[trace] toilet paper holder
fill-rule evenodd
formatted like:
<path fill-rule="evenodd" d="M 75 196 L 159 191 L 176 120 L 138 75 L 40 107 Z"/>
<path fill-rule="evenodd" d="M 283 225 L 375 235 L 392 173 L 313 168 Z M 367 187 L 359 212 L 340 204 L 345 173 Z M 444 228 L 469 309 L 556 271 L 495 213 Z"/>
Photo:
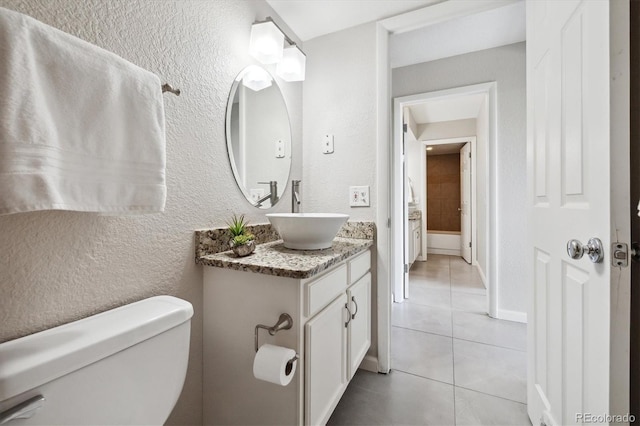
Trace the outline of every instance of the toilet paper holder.
<path fill-rule="evenodd" d="M 255 350 L 257 353 L 259 348 L 258 335 L 258 330 L 263 329 L 267 330 L 271 336 L 274 336 L 278 331 L 291 329 L 293 325 L 293 320 L 291 316 L 287 313 L 281 313 L 279 318 L 275 325 L 271 326 L 260 324 L 256 325 L 255 327 L 254 338 Z M 288 362 L 287 367 L 289 370 L 294 362 L 299 359 L 297 352 L 294 357 Z"/>

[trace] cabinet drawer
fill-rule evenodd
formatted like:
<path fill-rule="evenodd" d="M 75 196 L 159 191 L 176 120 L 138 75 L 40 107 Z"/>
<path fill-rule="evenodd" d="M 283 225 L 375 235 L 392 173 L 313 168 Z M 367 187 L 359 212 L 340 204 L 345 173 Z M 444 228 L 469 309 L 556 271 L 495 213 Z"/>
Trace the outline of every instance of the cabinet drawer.
<path fill-rule="evenodd" d="M 316 280 L 306 284 L 305 291 L 305 315 L 309 318 L 326 306 L 342 292 L 347 288 L 347 266 L 344 264 L 333 271 Z"/>
<path fill-rule="evenodd" d="M 370 250 L 366 250 L 365 252 L 359 255 L 355 258 L 349 262 L 350 272 L 350 284 L 354 283 L 362 277 L 370 270 L 371 266 L 371 254 Z"/>

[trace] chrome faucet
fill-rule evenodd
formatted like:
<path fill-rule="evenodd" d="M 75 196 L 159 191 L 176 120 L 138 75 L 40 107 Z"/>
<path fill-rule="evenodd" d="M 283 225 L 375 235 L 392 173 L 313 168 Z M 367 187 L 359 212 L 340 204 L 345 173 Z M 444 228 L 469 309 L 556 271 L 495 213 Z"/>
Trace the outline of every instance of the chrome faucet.
<path fill-rule="evenodd" d="M 276 204 L 278 200 L 277 185 L 277 181 L 271 181 L 267 182 L 257 182 L 260 184 L 270 184 L 270 190 L 269 194 L 268 194 L 256 201 L 255 206 L 257 207 L 261 207 L 263 202 L 269 199 L 272 207 Z"/>
<path fill-rule="evenodd" d="M 300 206 L 301 202 L 299 193 L 301 180 L 292 180 L 292 200 L 291 209 L 292 213 L 299 213 L 300 210 Z"/>

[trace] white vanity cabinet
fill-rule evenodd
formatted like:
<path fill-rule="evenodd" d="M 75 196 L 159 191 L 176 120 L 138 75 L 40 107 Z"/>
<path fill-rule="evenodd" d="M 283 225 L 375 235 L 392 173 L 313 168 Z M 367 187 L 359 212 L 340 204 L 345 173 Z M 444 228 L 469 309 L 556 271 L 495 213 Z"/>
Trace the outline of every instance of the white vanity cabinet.
<path fill-rule="evenodd" d="M 346 271 L 348 275 L 346 290 L 341 291 L 335 299 L 305 324 L 305 424 L 314 425 L 326 423 L 351 379 L 365 356 L 371 344 L 371 294 L 370 251 L 366 252 L 347 262 L 347 268 L 338 270 L 323 280 L 332 279 Z M 326 286 L 322 279 L 310 284 L 310 287 Z"/>
<path fill-rule="evenodd" d="M 409 264 L 412 265 L 420 254 L 421 250 L 421 231 L 420 226 L 421 222 L 419 219 L 409 220 L 409 243 L 408 241 L 409 249 Z"/>
<path fill-rule="evenodd" d="M 314 276 L 300 279 L 214 267 L 204 267 L 204 333 L 203 389 L 204 397 L 204 424 L 305 424 L 314 425 L 326 423 L 367 352 L 371 342 L 371 252 L 367 249 Z M 279 331 L 274 337 L 264 330 L 259 330 L 259 345 L 269 343 L 294 349 L 300 357 L 292 382 L 285 387 L 255 379 L 252 370 L 255 353 L 254 342 L 254 329 L 257 324 L 273 325 L 284 311 L 293 318 L 293 329 Z"/>

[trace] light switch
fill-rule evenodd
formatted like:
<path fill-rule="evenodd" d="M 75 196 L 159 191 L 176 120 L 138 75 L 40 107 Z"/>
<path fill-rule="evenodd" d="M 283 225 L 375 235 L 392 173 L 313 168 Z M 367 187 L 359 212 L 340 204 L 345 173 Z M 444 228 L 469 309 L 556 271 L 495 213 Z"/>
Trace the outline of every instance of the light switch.
<path fill-rule="evenodd" d="M 334 135 L 330 134 L 326 134 L 323 138 L 322 145 L 324 154 L 330 154 L 334 152 Z"/>
<path fill-rule="evenodd" d="M 258 188 L 256 189 L 250 189 L 250 196 L 253 202 L 255 203 L 265 195 L 264 192 L 266 191 L 262 188 Z"/>
<path fill-rule="evenodd" d="M 276 158 L 284 158 L 285 156 L 285 149 L 284 142 L 281 140 L 277 140 L 275 146 L 275 154 Z"/>
<path fill-rule="evenodd" d="M 349 201 L 351 207 L 370 206 L 369 191 L 369 186 L 349 186 Z"/>

